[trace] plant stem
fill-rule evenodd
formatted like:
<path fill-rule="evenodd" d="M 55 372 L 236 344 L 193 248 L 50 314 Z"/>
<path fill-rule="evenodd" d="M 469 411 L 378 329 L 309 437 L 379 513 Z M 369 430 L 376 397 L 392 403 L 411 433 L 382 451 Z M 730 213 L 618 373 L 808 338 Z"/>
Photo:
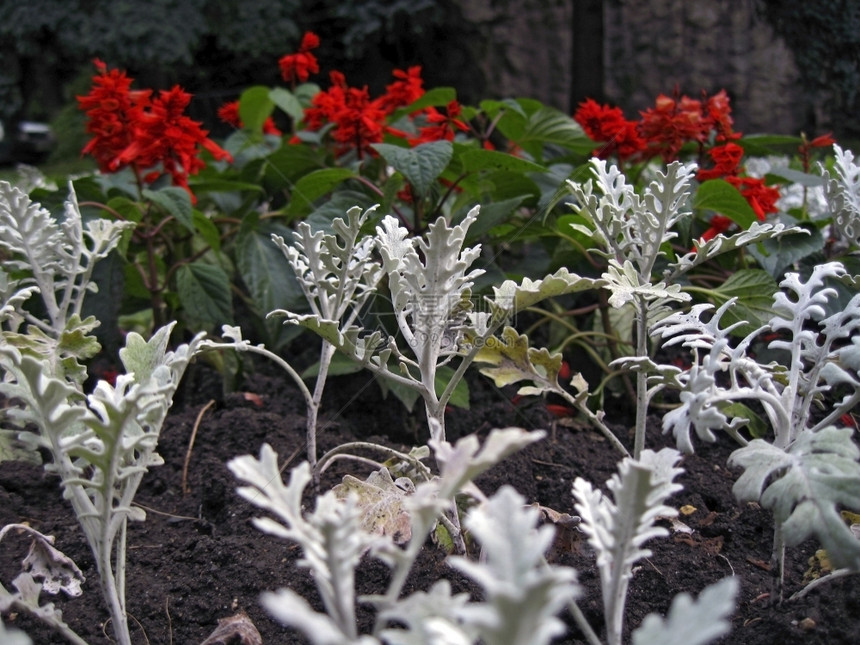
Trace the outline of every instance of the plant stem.
<path fill-rule="evenodd" d="M 638 460 L 644 447 L 648 406 L 647 385 L 647 372 L 641 369 L 636 372 L 636 425 L 635 430 L 633 458 Z M 648 325 L 647 316 L 647 303 L 644 297 L 637 296 L 636 304 L 637 310 L 636 322 L 637 326 L 636 335 L 636 356 L 641 357 L 648 357 L 647 338 Z"/>
<path fill-rule="evenodd" d="M 307 452 L 308 461 L 313 475 L 313 484 L 318 493 L 319 475 L 316 468 L 317 458 L 317 419 L 329 368 L 335 351 L 335 346 L 323 339 L 319 362 L 319 367 L 314 389 L 307 410 L 306 434 Z"/>
<path fill-rule="evenodd" d="M 771 572 L 773 576 L 772 592 L 771 595 L 780 605 L 783 601 L 783 588 L 785 561 L 785 549 L 786 547 L 780 523 L 775 523 L 773 547 L 771 562 Z"/>

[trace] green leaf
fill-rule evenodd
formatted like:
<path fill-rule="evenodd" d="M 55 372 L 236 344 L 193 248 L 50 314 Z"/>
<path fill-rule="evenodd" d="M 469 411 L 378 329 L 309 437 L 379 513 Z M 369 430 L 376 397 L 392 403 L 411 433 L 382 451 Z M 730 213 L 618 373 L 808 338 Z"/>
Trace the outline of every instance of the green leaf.
<path fill-rule="evenodd" d="M 193 233 L 194 229 L 191 198 L 190 194 L 183 188 L 171 186 L 167 186 L 158 190 L 144 189 L 142 192 L 143 197 L 163 208 L 166 212 L 173 216 L 178 222 L 188 230 Z"/>
<path fill-rule="evenodd" d="M 693 208 L 699 210 L 710 210 L 730 218 L 742 228 L 747 229 L 754 222 L 758 221 L 755 212 L 746 200 L 736 188 L 721 178 L 703 182 L 696 192 L 693 202 Z"/>
<path fill-rule="evenodd" d="M 450 398 L 449 403 L 454 406 L 463 409 L 469 409 L 470 405 L 469 398 L 469 389 L 466 380 L 461 378 L 456 385 Z M 454 369 L 447 365 L 443 365 L 436 368 L 435 379 L 435 387 L 437 395 L 441 395 L 454 375 Z"/>
<path fill-rule="evenodd" d="M 239 116 L 244 128 L 256 133 L 262 133 L 263 125 L 266 120 L 271 114 L 275 104 L 271 97 L 269 88 L 262 86 L 254 86 L 245 90 L 242 94 L 239 100 Z"/>
<path fill-rule="evenodd" d="M 407 179 L 421 200 L 425 197 L 441 173 L 445 170 L 453 155 L 453 145 L 447 141 L 435 141 L 421 144 L 413 148 L 405 148 L 388 144 L 374 144 L 373 147 L 384 159 Z"/>
<path fill-rule="evenodd" d="M 287 114 L 295 121 L 301 121 L 304 115 L 304 110 L 298 98 L 291 92 L 285 88 L 277 87 L 270 90 L 267 97 L 278 107 Z"/>
<path fill-rule="evenodd" d="M 247 287 L 254 305 L 262 316 L 278 308 L 297 310 L 305 300 L 296 280 L 295 276 L 283 254 L 272 241 L 271 236 L 274 232 L 289 240 L 292 231 L 282 225 L 267 221 L 261 222 L 255 216 L 245 218 L 236 240 L 235 253 L 236 261 L 242 280 Z M 274 349 L 282 347 L 298 330 L 294 327 L 285 327 L 280 320 L 266 319 L 265 326 L 271 340 L 266 343 Z"/>
<path fill-rule="evenodd" d="M 730 418 L 736 418 L 747 419 L 746 427 L 754 439 L 766 436 L 770 428 L 769 424 L 760 415 L 744 404 L 736 401 L 730 404 L 720 408 L 721 412 Z"/>
<path fill-rule="evenodd" d="M 411 114 L 427 107 L 446 106 L 457 98 L 456 90 L 451 87 L 436 87 L 427 91 L 418 99 L 410 105 L 397 109 L 391 116 L 389 121 L 393 123 L 405 115 Z"/>
<path fill-rule="evenodd" d="M 211 247 L 214 251 L 219 252 L 221 247 L 220 231 L 213 221 L 201 212 L 195 209 L 193 212 L 193 219 L 194 227 L 209 247 Z"/>
<path fill-rule="evenodd" d="M 341 183 L 355 176 L 354 172 L 346 168 L 339 168 L 326 168 L 314 171 L 302 177 L 294 185 L 292 195 L 292 200 L 287 209 L 287 214 L 291 216 L 301 216 L 310 213 L 313 209 L 313 202 L 328 193 Z"/>
<path fill-rule="evenodd" d="M 177 290 L 180 300 L 189 317 L 202 323 L 213 325 L 232 321 L 233 316 L 231 295 L 229 278 L 220 266 L 197 261 L 181 266 L 176 274 Z"/>
<path fill-rule="evenodd" d="M 362 370 L 363 366 L 342 353 L 335 351 L 330 362 L 327 374 L 329 376 L 336 376 L 352 374 Z M 301 378 L 306 380 L 311 378 L 315 378 L 319 373 L 320 362 L 318 361 L 305 369 L 301 374 Z"/>
<path fill-rule="evenodd" d="M 757 246 L 748 246 L 748 251 L 768 273 L 778 279 L 782 277 L 786 268 L 824 248 L 825 241 L 820 231 L 813 225 L 801 223 L 799 227 L 808 233 L 790 233 L 774 239 L 766 239 Z"/>
<path fill-rule="evenodd" d="M 540 173 L 548 171 L 545 167 L 536 163 L 503 152 L 481 149 L 475 149 L 461 153 L 460 158 L 465 172 L 475 172 L 489 170 L 497 171 L 502 170 L 520 173 L 536 172 Z"/>
<path fill-rule="evenodd" d="M 477 219 L 470 227 L 465 242 L 470 243 L 478 238 L 487 232 L 495 226 L 507 220 L 511 215 L 522 203 L 526 197 L 523 196 L 515 198 L 483 205 Z"/>
<path fill-rule="evenodd" d="M 523 134 L 515 141 L 536 158 L 540 158 L 543 145 L 547 144 L 561 146 L 585 155 L 589 153 L 594 147 L 594 143 L 584 132 L 579 124 L 569 115 L 554 108 L 543 107 L 530 116 Z"/>
<path fill-rule="evenodd" d="M 263 188 L 257 183 L 226 179 L 216 175 L 212 175 L 202 179 L 193 177 L 189 179 L 189 185 L 196 195 L 206 192 L 238 192 L 243 191 L 262 192 Z"/>
<path fill-rule="evenodd" d="M 767 174 L 775 176 L 806 187 L 812 187 L 823 186 L 825 182 L 824 178 L 819 175 L 815 175 L 803 172 L 785 167 L 787 168 L 772 168 Z"/>
<path fill-rule="evenodd" d="M 744 335 L 767 322 L 774 314 L 773 307 L 773 294 L 779 290 L 775 279 L 766 271 L 754 269 L 736 271 L 720 286 L 708 293 L 718 308 L 731 298 L 737 298 L 735 305 L 727 310 L 724 316 L 727 325 L 739 321 L 745 321 L 750 324 L 742 326 L 735 330 L 736 334 Z"/>
<path fill-rule="evenodd" d="M 751 156 L 766 156 L 774 154 L 784 154 L 787 152 L 794 152 L 798 146 L 802 143 L 802 138 L 795 136 L 762 134 L 764 135 L 747 135 L 736 142 L 743 148 L 746 155 Z"/>

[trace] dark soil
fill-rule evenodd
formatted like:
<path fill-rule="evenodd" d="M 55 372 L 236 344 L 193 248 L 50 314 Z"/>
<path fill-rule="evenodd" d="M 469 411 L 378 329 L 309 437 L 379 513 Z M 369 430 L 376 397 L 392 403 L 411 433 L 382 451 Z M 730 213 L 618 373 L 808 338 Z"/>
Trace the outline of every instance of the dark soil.
<path fill-rule="evenodd" d="M 236 482 L 224 464 L 235 455 L 256 454 L 267 441 L 290 466 L 302 461 L 304 449 L 304 409 L 296 389 L 277 375 L 251 374 L 236 394 L 222 395 L 219 377 L 202 365 L 191 369 L 163 429 L 159 451 L 166 463 L 147 474 L 136 500 L 147 510 L 147 521 L 131 525 L 128 540 L 128 606 L 136 643 L 197 645 L 215 629 L 218 619 L 246 611 L 267 644 L 307 642 L 271 620 L 258 604 L 259 592 L 288 586 L 318 606 L 318 598 L 308 572 L 296 567 L 297 547 L 258 532 L 249 522 L 259 512 L 234 492 Z M 707 585 L 733 573 L 741 579 L 741 589 L 731 634 L 719 642 L 749 645 L 804 643 L 860 643 L 860 577 L 845 577 L 813 591 L 800 601 L 774 606 L 770 598 L 771 516 L 756 505 L 736 503 L 730 489 L 737 475 L 725 467 L 734 445 L 726 438 L 682 459 L 684 488 L 669 503 L 696 509 L 680 518 L 693 533 L 676 532 L 647 544 L 654 553 L 637 568 L 628 596 L 626 625 L 636 627 L 648 612 L 665 613 L 674 594 L 685 591 L 697 595 Z M 486 493 L 509 483 L 528 499 L 563 512 L 574 513 L 571 485 L 577 476 L 602 486 L 615 471 L 617 456 L 597 432 L 558 422 L 539 401 L 512 403 L 512 391 L 499 391 L 477 376 L 471 379 L 471 410 L 451 409 L 447 423 L 451 440 L 473 431 L 483 436 L 494 427 L 547 428 L 548 437 L 485 474 L 478 483 Z M 32 464 L 0 463 L 0 525 L 22 521 L 55 538 L 58 547 L 75 560 L 87 578 L 82 597 L 47 599 L 59 605 L 67 622 L 91 644 L 112 642 L 92 556 L 55 476 Z M 424 441 L 422 414 L 408 414 L 397 400 L 384 398 L 368 373 L 331 378 L 319 441 L 321 453 L 348 440 L 363 439 L 404 447 Z M 584 592 L 579 605 L 598 633 L 602 633 L 602 603 L 594 558 L 584 538 L 575 536 L 551 557 L 558 563 L 576 567 Z M 455 591 L 475 592 L 472 585 L 444 563 L 445 554 L 428 542 L 406 590 L 425 589 L 442 576 L 450 579 Z M 790 593 L 799 589 L 817 545 L 809 543 L 788 551 L 786 584 Z M 27 548 L 25 538 L 10 536 L 0 546 L 0 580 L 8 587 Z M 369 557 L 359 568 L 358 594 L 380 593 L 387 581 L 387 568 Z M 38 645 L 65 642 L 29 616 L 16 615 L 6 621 L 28 632 Z M 182 488 L 182 469 L 196 417 L 211 399 L 215 402 L 203 415 L 189 463 L 186 494 Z M 655 419 L 647 443 L 655 449 L 668 444 Z M 581 635 L 568 617 L 569 632 L 557 643 L 584 643 Z M 323 484 L 330 487 L 352 466 L 340 461 L 340 472 L 326 472 Z M 617 427 L 618 434 L 628 445 L 632 442 L 625 427 Z M 369 625 L 371 613 L 363 609 L 358 616 Z"/>

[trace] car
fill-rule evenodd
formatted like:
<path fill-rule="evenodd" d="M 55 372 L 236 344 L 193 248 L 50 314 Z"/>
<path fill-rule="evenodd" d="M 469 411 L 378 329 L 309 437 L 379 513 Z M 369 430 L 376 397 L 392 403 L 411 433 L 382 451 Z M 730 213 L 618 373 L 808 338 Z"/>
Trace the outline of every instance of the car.
<path fill-rule="evenodd" d="M 45 161 L 56 145 L 56 138 L 50 125 L 38 121 L 20 120 L 10 126 L 0 121 L 0 163 L 12 163 L 16 162 L 31 163 L 39 163 Z"/>

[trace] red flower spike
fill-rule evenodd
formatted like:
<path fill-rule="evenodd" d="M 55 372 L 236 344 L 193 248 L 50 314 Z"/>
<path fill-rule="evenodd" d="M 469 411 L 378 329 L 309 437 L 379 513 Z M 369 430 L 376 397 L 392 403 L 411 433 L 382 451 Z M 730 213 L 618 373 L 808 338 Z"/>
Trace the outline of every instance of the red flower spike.
<path fill-rule="evenodd" d="M 83 153 L 93 155 L 102 172 L 114 172 L 125 166 L 133 167 L 141 181 L 150 183 L 166 172 L 170 175 L 175 185 L 185 188 L 195 199 L 188 186 L 187 177 L 198 172 L 205 164 L 198 157 L 199 147 L 205 148 L 217 159 L 231 159 L 230 155 L 207 137 L 208 132 L 184 114 L 192 96 L 177 86 L 152 98 L 151 91 L 134 91 L 130 89 L 132 81 L 123 71 L 109 70 L 102 61 L 96 60 L 95 65 L 99 73 L 93 78 L 93 88 L 87 96 L 78 97 L 79 106 L 88 116 L 87 131 L 95 136 L 84 148 Z"/>
<path fill-rule="evenodd" d="M 303 37 L 298 52 L 293 54 L 287 54 L 280 58 L 278 62 L 283 79 L 288 82 L 306 82 L 309 78 L 311 73 L 319 73 L 319 67 L 317 59 L 310 51 L 317 48 L 320 43 L 318 36 L 312 32 L 306 32 Z"/>
<path fill-rule="evenodd" d="M 601 106 L 592 99 L 586 99 L 578 108 L 573 117 L 591 139 L 605 144 L 594 151 L 593 155 L 603 159 L 615 155 L 623 162 L 639 153 L 645 149 L 645 142 L 639 135 L 636 122 L 626 120 L 620 108 L 605 105 Z"/>
<path fill-rule="evenodd" d="M 423 82 L 421 75 L 421 66 L 414 66 L 405 71 L 396 68 L 391 75 L 396 79 L 392 83 L 386 86 L 386 93 L 379 100 L 379 106 L 384 110 L 389 113 L 401 107 L 408 106 L 424 95 Z"/>

